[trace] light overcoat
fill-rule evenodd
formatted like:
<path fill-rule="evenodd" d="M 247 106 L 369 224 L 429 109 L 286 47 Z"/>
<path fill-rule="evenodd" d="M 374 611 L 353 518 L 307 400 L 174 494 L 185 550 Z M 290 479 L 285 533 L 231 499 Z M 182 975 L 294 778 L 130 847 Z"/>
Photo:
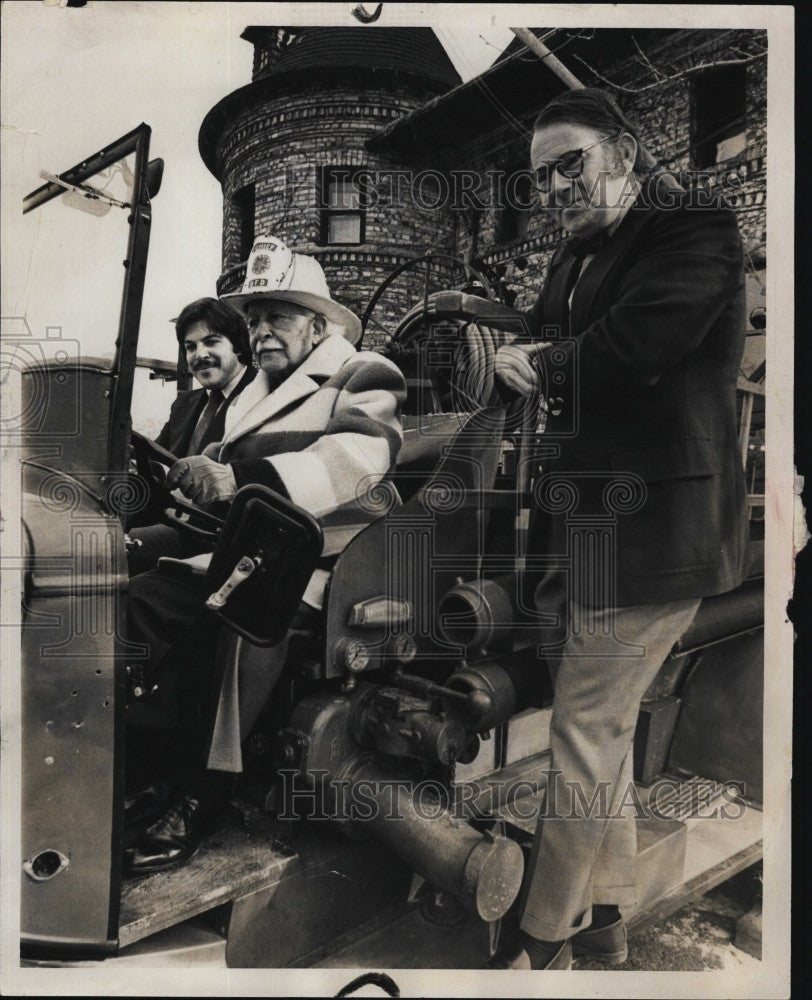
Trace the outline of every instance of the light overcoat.
<path fill-rule="evenodd" d="M 341 334 L 326 337 L 286 380 L 270 392 L 266 375 L 262 370 L 227 412 L 224 440 L 207 448 L 205 453 L 232 467 L 239 488 L 252 482 L 266 485 L 305 509 L 320 522 L 324 535 L 323 557 L 335 557 L 355 534 L 382 514 L 373 490 L 392 468 L 403 439 L 399 411 L 405 397 L 405 383 L 400 371 L 391 361 L 373 352 L 358 352 Z M 305 601 L 319 608 L 328 573 L 325 567 L 317 569 L 305 594 Z"/>

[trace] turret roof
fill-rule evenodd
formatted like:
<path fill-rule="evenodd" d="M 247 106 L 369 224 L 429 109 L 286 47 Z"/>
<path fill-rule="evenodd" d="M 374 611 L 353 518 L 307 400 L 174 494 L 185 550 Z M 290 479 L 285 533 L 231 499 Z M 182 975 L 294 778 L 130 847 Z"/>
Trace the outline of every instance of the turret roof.
<path fill-rule="evenodd" d="M 217 175 L 216 148 L 222 130 L 235 114 L 256 99 L 273 93 L 277 86 L 302 78 L 309 81 L 347 71 L 366 73 L 374 79 L 375 75 L 387 72 L 418 79 L 432 85 L 435 93 L 441 93 L 459 86 L 461 79 L 432 28 L 425 27 L 304 27 L 248 26 L 240 36 L 253 43 L 257 51 L 278 48 L 264 66 L 255 58 L 254 78 L 251 83 L 229 94 L 209 111 L 201 125 L 198 140 L 201 156 L 211 172 Z"/>
<path fill-rule="evenodd" d="M 263 77 L 304 70 L 318 71 L 335 67 L 341 68 L 358 67 L 369 69 L 388 69 L 417 75 L 448 88 L 458 85 L 461 79 L 434 31 L 427 27 L 320 27 L 288 28 L 248 26 L 241 36 L 259 48 L 276 38 L 281 29 L 289 38 L 280 49 L 280 53 L 269 69 L 257 75 Z"/>

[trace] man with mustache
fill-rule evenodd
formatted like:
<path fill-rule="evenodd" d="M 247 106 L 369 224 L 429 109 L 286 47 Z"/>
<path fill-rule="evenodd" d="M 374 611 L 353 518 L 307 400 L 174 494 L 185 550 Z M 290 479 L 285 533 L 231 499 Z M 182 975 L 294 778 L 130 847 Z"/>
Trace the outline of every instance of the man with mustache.
<path fill-rule="evenodd" d="M 743 253 L 736 217 L 724 204 L 701 189 L 685 190 L 658 164 L 613 99 L 596 89 L 569 90 L 546 105 L 535 122 L 530 153 L 540 205 L 570 237 L 551 259 L 542 294 L 528 316 L 533 346 L 508 345 L 496 353 L 495 370 L 507 394 L 532 400 L 550 391 L 544 441 L 557 452 L 536 482 L 527 554 L 560 557 L 560 566 L 546 572 L 536 587 L 535 604 L 542 613 L 556 612 L 565 628 L 543 649 L 556 687 L 551 722 L 549 783 L 526 874 L 519 934 L 496 954 L 491 969 L 567 969 L 578 955 L 618 965 L 628 956 L 623 911 L 634 906 L 636 841 L 632 743 L 640 702 L 677 640 L 692 622 L 702 598 L 732 590 L 744 580 L 748 524 L 745 485 L 737 438 L 736 382 L 745 337 Z M 564 386 L 578 386 L 566 400 Z"/>
<path fill-rule="evenodd" d="M 222 439 L 226 410 L 254 377 L 255 371 L 250 365 L 251 356 L 246 325 L 240 314 L 225 302 L 214 298 L 201 298 L 185 306 L 175 322 L 177 340 L 183 349 L 188 367 L 202 388 L 179 394 L 173 404 L 169 419 L 155 440 L 178 458 L 201 453 L 207 444 Z M 204 412 L 213 395 L 222 405 L 218 405 L 211 421 L 204 418 Z"/>
<path fill-rule="evenodd" d="M 250 365 L 251 354 L 245 320 L 229 303 L 205 296 L 185 306 L 175 322 L 176 337 L 184 352 L 187 366 L 202 388 L 179 393 L 173 403 L 168 419 L 155 441 L 178 458 L 201 454 L 207 445 L 223 439 L 226 414 L 243 390 L 255 378 L 256 370 Z M 129 549 L 128 562 L 131 576 L 152 569 L 160 556 L 183 557 L 195 554 L 187 539 L 169 525 L 158 524 L 132 528 L 128 535 L 136 544 Z"/>

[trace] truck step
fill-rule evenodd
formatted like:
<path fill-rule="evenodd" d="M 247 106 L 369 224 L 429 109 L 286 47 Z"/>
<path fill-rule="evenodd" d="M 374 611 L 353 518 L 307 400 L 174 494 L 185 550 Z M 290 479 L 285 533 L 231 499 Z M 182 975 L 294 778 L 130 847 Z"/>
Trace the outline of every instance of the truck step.
<path fill-rule="evenodd" d="M 211 831 L 193 858 L 178 868 L 123 882 L 119 928 L 119 946 L 123 948 L 147 936 L 280 880 L 286 869 L 296 858 L 296 853 L 278 839 L 270 823 L 248 825 L 226 814 Z"/>

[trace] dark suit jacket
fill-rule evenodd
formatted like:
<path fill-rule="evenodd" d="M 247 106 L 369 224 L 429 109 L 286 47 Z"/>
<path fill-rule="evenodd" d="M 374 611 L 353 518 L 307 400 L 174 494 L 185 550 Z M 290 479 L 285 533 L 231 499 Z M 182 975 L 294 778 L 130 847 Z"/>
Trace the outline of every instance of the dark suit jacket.
<path fill-rule="evenodd" d="M 561 328 L 564 338 L 564 383 L 548 383 L 547 391 L 558 395 L 565 384 L 571 392 L 560 416 L 550 415 L 544 441 L 560 445 L 560 456 L 548 464 L 536 491 L 537 508 L 531 532 L 531 552 L 573 556 L 567 525 L 575 514 L 598 526 L 599 515 L 610 513 L 615 525 L 614 568 L 606 579 L 589 586 L 586 603 L 625 605 L 666 601 L 721 593 L 737 586 L 743 580 L 747 534 L 746 491 L 737 440 L 736 383 L 745 337 L 743 254 L 735 214 L 692 193 L 679 193 L 648 183 L 618 229 L 582 272 L 568 317 L 566 281 L 575 260 L 565 246 L 552 259 L 543 293 L 528 316 L 534 334 L 550 340 L 550 325 Z M 553 491 L 568 479 L 574 493 Z M 552 362 L 552 348 L 542 356 Z"/>
<path fill-rule="evenodd" d="M 207 393 L 204 388 L 180 392 L 172 404 L 168 420 L 155 440 L 178 458 L 186 457 L 192 434 L 207 401 Z M 256 370 L 249 365 L 229 398 L 230 405 L 255 376 Z"/>

